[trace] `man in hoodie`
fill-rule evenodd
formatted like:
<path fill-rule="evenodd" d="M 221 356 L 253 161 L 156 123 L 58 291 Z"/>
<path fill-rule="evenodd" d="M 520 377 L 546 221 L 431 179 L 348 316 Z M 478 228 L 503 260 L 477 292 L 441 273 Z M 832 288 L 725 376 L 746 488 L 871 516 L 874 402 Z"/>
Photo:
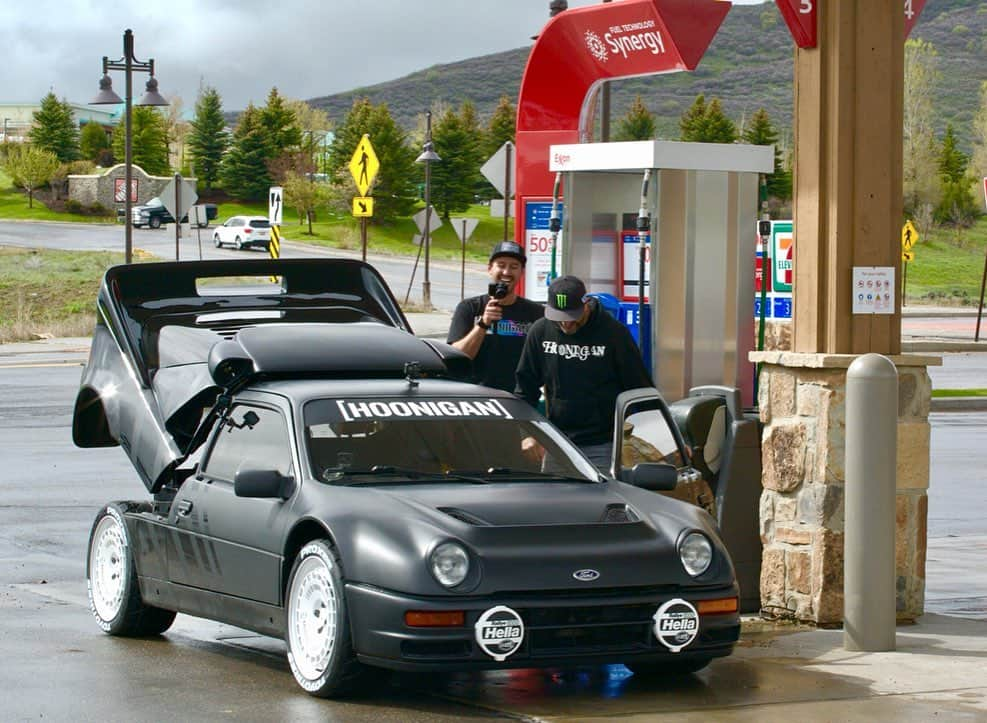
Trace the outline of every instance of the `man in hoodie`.
<path fill-rule="evenodd" d="M 544 318 L 534 323 L 529 331 L 517 369 L 517 385 L 515 393 L 536 406 L 543 386 L 549 420 L 565 433 L 599 469 L 609 470 L 612 451 L 616 395 L 625 390 L 653 385 L 638 348 L 628 330 L 601 307 L 597 300 L 587 296 L 584 283 L 575 276 L 562 276 L 550 284 Z M 528 454 L 540 454 L 533 440 L 526 440 L 524 445 Z"/>

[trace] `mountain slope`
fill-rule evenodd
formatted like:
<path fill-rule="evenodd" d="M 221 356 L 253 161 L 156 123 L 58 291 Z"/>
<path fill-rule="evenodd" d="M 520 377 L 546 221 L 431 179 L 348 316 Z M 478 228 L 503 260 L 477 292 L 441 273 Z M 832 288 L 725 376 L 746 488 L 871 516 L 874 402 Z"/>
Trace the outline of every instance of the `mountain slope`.
<path fill-rule="evenodd" d="M 679 136 L 678 120 L 699 93 L 720 98 L 728 115 L 739 123 L 763 105 L 784 137 L 791 129 L 794 43 L 774 3 L 757 6 L 734 6 L 696 71 L 618 81 L 612 84 L 612 119 L 616 125 L 638 93 L 657 118 L 659 137 L 675 139 Z M 413 130 L 418 116 L 437 100 L 457 106 L 467 98 L 475 104 L 482 119 L 488 117 L 503 94 L 515 101 L 530 48 L 526 47 L 421 70 L 395 80 L 342 93 L 310 99 L 310 105 L 326 110 L 334 120 L 342 120 L 355 98 L 368 97 L 375 103 L 386 102 L 399 125 Z M 911 36 L 932 42 L 940 53 L 942 78 L 937 101 L 942 113 L 939 132 L 951 121 L 963 147 L 969 151 L 970 124 L 977 108 L 979 82 L 987 77 L 987 3 L 983 0 L 929 0 Z"/>

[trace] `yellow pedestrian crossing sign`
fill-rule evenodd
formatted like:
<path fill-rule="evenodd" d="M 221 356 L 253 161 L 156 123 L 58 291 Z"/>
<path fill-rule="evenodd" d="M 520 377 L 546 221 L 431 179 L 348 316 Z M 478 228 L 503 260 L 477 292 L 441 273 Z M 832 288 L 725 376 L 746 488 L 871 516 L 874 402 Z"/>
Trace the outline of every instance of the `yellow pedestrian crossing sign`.
<path fill-rule="evenodd" d="M 917 230 L 910 220 L 907 220 L 902 229 L 901 243 L 904 251 L 910 251 L 919 238 L 919 234 Z"/>
<path fill-rule="evenodd" d="M 360 195 L 365 197 L 378 172 L 380 164 L 378 159 L 370 142 L 369 135 L 364 134 L 357 146 L 349 164 L 351 174 L 360 192 Z"/>
<path fill-rule="evenodd" d="M 373 198 L 368 196 L 359 196 L 353 198 L 353 217 L 371 217 L 373 214 Z"/>

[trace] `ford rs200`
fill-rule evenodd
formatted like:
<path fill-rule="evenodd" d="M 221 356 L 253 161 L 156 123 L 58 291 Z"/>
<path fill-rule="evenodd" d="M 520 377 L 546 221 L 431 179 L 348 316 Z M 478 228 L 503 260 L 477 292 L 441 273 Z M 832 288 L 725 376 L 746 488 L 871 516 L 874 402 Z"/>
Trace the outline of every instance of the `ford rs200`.
<path fill-rule="evenodd" d="M 107 270 L 97 300 L 98 320 L 74 410 L 73 440 L 82 447 L 121 446 L 147 490 L 146 498 L 108 502 L 95 518 L 88 547 L 87 578 L 91 609 L 100 627 L 111 635 L 162 635 L 179 612 L 227 623 L 285 640 L 290 669 L 302 689 L 325 698 L 350 692 L 381 670 L 444 671 L 621 663 L 639 671 L 692 672 L 731 652 L 739 636 L 738 585 L 713 517 L 702 508 L 661 495 L 693 473 L 681 437 L 673 430 L 656 460 L 623 467 L 617 454 L 609 474 L 602 474 L 534 408 L 510 394 L 465 383 L 471 361 L 449 345 L 416 337 L 381 276 L 371 267 L 358 261 L 305 259 L 167 263 L 120 266 Z M 653 423 L 628 414 L 640 395 L 620 401 L 615 431 Z M 648 413 L 669 420 L 660 402 Z"/>

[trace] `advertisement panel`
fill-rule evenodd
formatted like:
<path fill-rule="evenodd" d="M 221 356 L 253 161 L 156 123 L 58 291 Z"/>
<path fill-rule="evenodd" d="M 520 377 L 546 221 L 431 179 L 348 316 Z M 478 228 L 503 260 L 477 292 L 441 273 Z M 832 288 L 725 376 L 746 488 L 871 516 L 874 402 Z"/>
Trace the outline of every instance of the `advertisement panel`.
<path fill-rule="evenodd" d="M 525 297 L 535 301 L 543 302 L 547 301 L 547 288 L 550 283 L 552 247 L 552 234 L 550 230 L 550 222 L 553 202 L 549 200 L 526 200 L 523 229 L 527 261 L 525 269 L 525 278 L 524 293 Z M 556 274 L 560 273 L 563 249 L 563 233 L 559 231 L 556 241 Z M 564 223 L 564 212 L 563 203 L 559 200 L 558 207 L 560 221 Z"/>
<path fill-rule="evenodd" d="M 793 223 L 789 220 L 771 221 L 771 231 L 766 250 L 758 240 L 755 263 L 755 282 L 754 315 L 755 319 L 760 318 L 761 308 L 761 286 L 763 282 L 763 269 L 767 269 L 767 278 L 765 318 L 777 321 L 790 321 L 792 317 L 792 294 L 794 266 L 794 246 Z"/>

